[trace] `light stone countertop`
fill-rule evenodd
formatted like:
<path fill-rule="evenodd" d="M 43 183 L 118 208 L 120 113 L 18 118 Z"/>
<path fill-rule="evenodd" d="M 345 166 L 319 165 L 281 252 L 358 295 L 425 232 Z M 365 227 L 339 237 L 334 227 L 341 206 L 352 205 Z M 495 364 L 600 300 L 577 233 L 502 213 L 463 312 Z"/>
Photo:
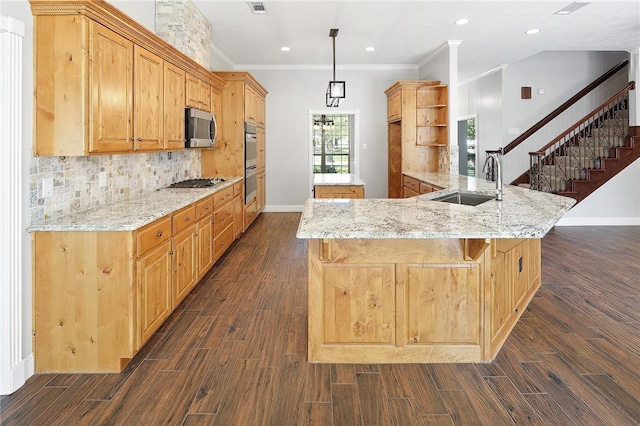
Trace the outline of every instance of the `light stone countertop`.
<path fill-rule="evenodd" d="M 27 232 L 44 231 L 133 231 L 155 221 L 234 184 L 242 180 L 242 177 L 226 178 L 226 182 L 213 187 L 203 188 L 164 188 L 127 200 L 111 204 L 33 224 L 27 228 Z"/>
<path fill-rule="evenodd" d="M 314 174 L 313 185 L 316 186 L 366 186 L 365 182 L 360 179 L 357 175 L 353 174 L 331 173 L 321 173 L 317 174 Z"/>
<path fill-rule="evenodd" d="M 303 239 L 333 238 L 340 239 L 364 239 L 477 238 L 542 238 L 575 203 L 575 199 L 508 185 L 503 186 L 504 201 L 491 200 L 476 206 L 468 206 L 435 201 L 430 199 L 459 190 L 490 195 L 495 195 L 495 182 L 447 173 L 405 173 L 411 176 L 446 189 L 415 197 L 403 199 L 308 199 L 305 204 L 296 237 Z"/>

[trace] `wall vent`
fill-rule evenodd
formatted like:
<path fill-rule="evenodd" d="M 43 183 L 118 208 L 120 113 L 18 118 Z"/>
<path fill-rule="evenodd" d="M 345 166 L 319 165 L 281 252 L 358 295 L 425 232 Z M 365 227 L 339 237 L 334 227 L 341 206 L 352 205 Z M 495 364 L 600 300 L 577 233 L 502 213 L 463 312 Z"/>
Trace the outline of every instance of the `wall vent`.
<path fill-rule="evenodd" d="M 248 4 L 253 14 L 258 14 L 263 15 L 267 14 L 267 11 L 265 6 L 264 3 L 260 2 L 248 2 Z"/>

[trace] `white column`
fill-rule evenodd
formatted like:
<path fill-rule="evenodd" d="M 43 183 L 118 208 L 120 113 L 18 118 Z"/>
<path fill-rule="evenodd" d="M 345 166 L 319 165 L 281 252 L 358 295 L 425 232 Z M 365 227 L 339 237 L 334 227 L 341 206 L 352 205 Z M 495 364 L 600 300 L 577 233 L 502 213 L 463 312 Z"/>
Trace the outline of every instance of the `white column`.
<path fill-rule="evenodd" d="M 447 43 L 449 47 L 449 81 L 448 94 L 449 98 L 448 107 L 448 112 L 449 152 L 449 170 L 451 174 L 459 174 L 459 166 L 458 127 L 458 90 L 458 47 L 462 42 L 462 40 L 448 40 Z"/>
<path fill-rule="evenodd" d="M 2 151 L 0 158 L 0 178 L 3 183 L 0 187 L 0 236 L 0 314 L 0 394 L 9 394 L 21 386 L 32 373 L 32 364 L 23 358 L 22 337 L 22 309 L 23 303 L 22 284 L 22 239 L 23 233 L 22 192 L 23 188 L 22 165 L 23 138 L 22 133 L 22 98 L 23 94 L 22 79 L 22 45 L 25 34 L 25 23 L 13 18 L 0 15 L 0 109 L 0 144 Z"/>
<path fill-rule="evenodd" d="M 640 46 L 630 51 L 629 64 L 629 81 L 635 81 L 635 90 L 629 91 L 629 98 L 630 126 L 640 126 Z"/>

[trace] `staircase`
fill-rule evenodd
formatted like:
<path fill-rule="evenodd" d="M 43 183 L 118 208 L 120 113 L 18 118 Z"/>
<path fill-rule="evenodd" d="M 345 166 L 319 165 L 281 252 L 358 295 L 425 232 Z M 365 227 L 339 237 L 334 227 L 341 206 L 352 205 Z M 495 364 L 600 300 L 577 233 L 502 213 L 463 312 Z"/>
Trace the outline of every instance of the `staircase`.
<path fill-rule="evenodd" d="M 626 87 L 542 148 L 534 152 L 530 152 L 530 168 L 511 183 L 535 190 L 554 193 L 574 198 L 579 202 L 640 157 L 640 137 L 630 135 L 629 116 L 629 91 L 634 89 L 634 82 L 630 82 Z M 606 73 L 558 108 L 502 150 L 504 154 L 510 151 L 598 85 L 625 66 L 623 62 Z M 492 179 L 493 167 L 489 167 L 487 179 Z"/>

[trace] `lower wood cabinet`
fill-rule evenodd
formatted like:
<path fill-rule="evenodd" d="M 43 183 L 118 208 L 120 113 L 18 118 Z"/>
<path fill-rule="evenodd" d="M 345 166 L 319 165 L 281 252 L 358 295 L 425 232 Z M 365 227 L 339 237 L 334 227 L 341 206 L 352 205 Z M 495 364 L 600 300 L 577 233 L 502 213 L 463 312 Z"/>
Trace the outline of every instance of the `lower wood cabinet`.
<path fill-rule="evenodd" d="M 232 244 L 238 232 L 237 215 L 238 202 L 242 206 L 241 194 L 230 187 L 134 231 L 81 231 L 33 232 L 34 274 L 34 322 L 33 345 L 35 356 L 35 372 L 40 373 L 81 373 L 120 372 L 219 258 Z"/>
<path fill-rule="evenodd" d="M 364 186 L 360 185 L 335 185 L 331 186 L 327 185 L 319 185 L 314 187 L 314 198 L 364 198 Z"/>
<path fill-rule="evenodd" d="M 540 284 L 539 239 L 514 240 L 463 239 L 380 240 L 325 239 L 308 241 L 309 263 L 308 295 L 309 299 L 308 336 L 308 362 L 345 363 L 368 363 L 487 362 L 494 358 Z"/>

